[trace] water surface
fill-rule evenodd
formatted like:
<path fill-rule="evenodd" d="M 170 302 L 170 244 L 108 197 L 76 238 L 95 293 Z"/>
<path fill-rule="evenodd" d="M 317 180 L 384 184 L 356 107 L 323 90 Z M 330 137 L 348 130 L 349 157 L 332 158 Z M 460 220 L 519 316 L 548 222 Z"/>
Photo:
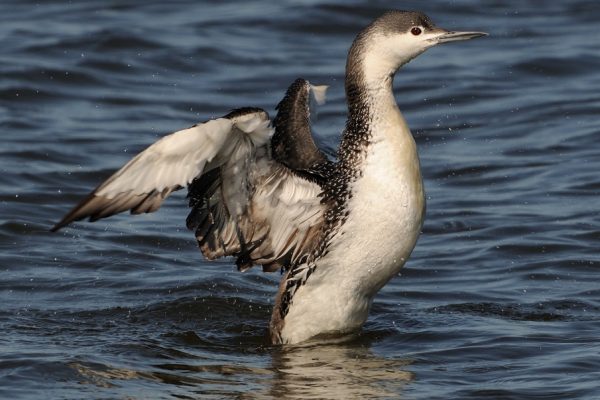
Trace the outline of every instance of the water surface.
<path fill-rule="evenodd" d="M 344 344 L 285 349 L 268 345 L 265 336 L 278 274 L 237 273 L 231 260 L 204 261 L 184 223 L 187 212 L 183 191 L 172 196 L 158 213 L 133 217 L 124 215 L 95 223 L 77 223 L 54 235 L 47 230 L 76 202 L 134 154 L 161 136 L 246 105 L 263 107 L 271 113 L 288 85 L 298 76 L 331 86 L 328 103 L 319 110 L 314 126 L 321 144 L 330 151 L 336 148 L 344 121 L 343 72 L 346 52 L 356 32 L 391 5 L 388 1 L 312 1 L 279 2 L 103 2 L 3 2 L 0 6 L 0 247 L 0 398 L 221 398 L 600 399 L 600 360 L 599 219 L 600 165 L 598 111 L 600 107 L 600 56 L 596 32 L 600 11 L 599 2 L 579 0 L 545 3 L 512 0 L 482 4 L 471 0 L 396 3 L 398 7 L 423 10 L 442 27 L 489 31 L 487 38 L 432 49 L 405 67 L 396 77 L 396 96 L 419 145 L 428 202 L 427 218 L 420 241 L 404 270 L 381 291 L 360 337 Z"/>

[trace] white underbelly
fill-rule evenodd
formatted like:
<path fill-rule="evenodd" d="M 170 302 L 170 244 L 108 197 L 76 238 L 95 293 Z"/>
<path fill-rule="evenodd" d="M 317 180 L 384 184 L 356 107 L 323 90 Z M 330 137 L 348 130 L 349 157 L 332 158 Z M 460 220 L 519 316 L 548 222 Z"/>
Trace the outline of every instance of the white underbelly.
<path fill-rule="evenodd" d="M 352 197 L 348 203 L 349 215 L 339 232 L 331 239 L 327 254 L 317 262 L 317 267 L 307 281 L 295 294 L 287 315 L 282 333 L 285 342 L 295 343 L 323 333 L 345 333 L 360 328 L 365 321 L 374 295 L 400 270 L 414 248 L 422 226 L 425 202 L 416 149 L 412 159 L 394 159 L 393 151 L 374 145 L 365 165 L 362 176 L 352 184 Z"/>

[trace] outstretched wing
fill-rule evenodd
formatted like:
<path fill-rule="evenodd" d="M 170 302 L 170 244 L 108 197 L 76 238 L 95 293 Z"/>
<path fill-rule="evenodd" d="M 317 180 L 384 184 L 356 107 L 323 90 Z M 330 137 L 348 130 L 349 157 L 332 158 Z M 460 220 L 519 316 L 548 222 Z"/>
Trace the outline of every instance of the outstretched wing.
<path fill-rule="evenodd" d="M 312 140 L 308 118 L 308 82 L 302 80 L 294 83 L 278 107 L 275 137 L 269 146 L 272 130 L 267 113 L 260 109 L 248 108 L 235 110 L 225 116 L 164 137 L 139 154 L 99 186 L 51 229 L 55 231 L 77 220 L 88 218 L 93 221 L 128 210 L 133 213 L 152 212 L 158 209 L 166 197 L 173 191 L 187 186 L 191 211 L 187 219 L 187 228 L 194 230 L 201 250 L 207 258 L 213 259 L 224 256 L 234 256 L 239 269 L 244 270 L 254 265 L 262 265 L 264 270 L 271 271 L 296 265 L 306 259 L 320 237 L 326 205 L 321 200 L 321 185 L 332 165 L 319 151 Z"/>
<path fill-rule="evenodd" d="M 251 156 L 256 148 L 266 144 L 273 133 L 267 113 L 261 109 L 248 108 L 237 110 L 223 117 L 176 132 L 159 140 L 140 153 L 100 185 L 50 230 L 56 231 L 74 221 L 86 218 L 95 221 L 128 210 L 135 214 L 156 211 L 171 192 L 185 187 L 203 173 L 217 168 L 234 156 L 246 155 Z"/>

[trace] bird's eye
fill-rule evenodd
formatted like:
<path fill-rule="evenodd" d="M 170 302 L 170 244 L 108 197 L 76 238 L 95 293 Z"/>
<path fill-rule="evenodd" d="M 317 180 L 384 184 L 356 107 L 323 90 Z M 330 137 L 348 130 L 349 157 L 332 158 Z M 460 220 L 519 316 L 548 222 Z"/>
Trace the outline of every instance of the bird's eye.
<path fill-rule="evenodd" d="M 411 29 L 411 33 L 416 36 L 420 35 L 422 33 L 422 29 L 418 27 L 417 28 L 416 26 Z"/>

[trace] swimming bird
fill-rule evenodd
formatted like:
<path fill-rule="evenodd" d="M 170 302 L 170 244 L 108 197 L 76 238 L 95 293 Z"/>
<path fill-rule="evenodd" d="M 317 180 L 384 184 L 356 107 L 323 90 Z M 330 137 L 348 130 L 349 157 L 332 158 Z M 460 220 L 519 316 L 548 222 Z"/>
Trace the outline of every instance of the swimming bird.
<path fill-rule="evenodd" d="M 358 34 L 349 51 L 346 64 L 345 87 L 348 114 L 336 160 L 330 160 L 316 145 L 311 134 L 309 95 L 320 92 L 306 80 L 298 79 L 290 87 L 277 107 L 278 113 L 272 122 L 265 110 L 257 108 L 239 108 L 223 116 L 165 136 L 140 153 L 101 184 L 51 229 L 55 231 L 74 221 L 87 218 L 93 221 L 128 210 L 135 214 L 156 211 L 171 192 L 187 187 L 190 210 L 186 226 L 194 232 L 201 251 L 207 259 L 235 256 L 238 269 L 243 271 L 255 265 L 262 265 L 263 271 L 283 271 L 269 327 L 271 342 L 278 344 L 297 344 L 315 338 L 352 333 L 360 329 L 366 320 L 375 294 L 400 271 L 416 244 L 425 216 L 425 198 L 416 144 L 394 98 L 392 84 L 397 69 L 432 46 L 484 36 L 484 32 L 455 32 L 438 28 L 423 12 L 389 11 L 380 16 Z"/>

